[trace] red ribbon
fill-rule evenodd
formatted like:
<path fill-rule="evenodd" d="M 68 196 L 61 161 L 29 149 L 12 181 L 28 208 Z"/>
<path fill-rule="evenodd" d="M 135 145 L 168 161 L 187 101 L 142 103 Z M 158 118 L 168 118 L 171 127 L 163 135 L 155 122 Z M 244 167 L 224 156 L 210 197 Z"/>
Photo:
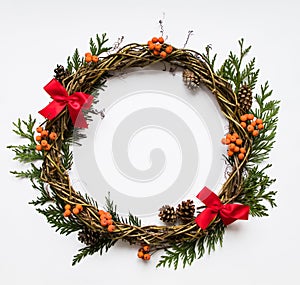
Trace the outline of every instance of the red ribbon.
<path fill-rule="evenodd" d="M 196 197 L 202 201 L 202 202 L 208 207 L 196 217 L 195 221 L 200 228 L 206 229 L 209 225 L 216 217 L 219 214 L 224 224 L 228 225 L 232 223 L 238 219 L 243 220 L 247 220 L 248 218 L 250 207 L 245 205 L 239 204 L 222 204 L 219 198 L 216 194 L 206 187 L 204 187 Z"/>
<path fill-rule="evenodd" d="M 93 96 L 86 94 L 82 92 L 76 92 L 69 96 L 65 88 L 56 79 L 52 79 L 43 89 L 52 97 L 53 101 L 47 105 L 44 109 L 40 110 L 39 113 L 50 120 L 54 119 L 67 105 L 68 107 L 69 113 L 72 121 L 75 127 L 80 128 L 87 128 L 88 126 L 86 121 L 81 110 L 90 108 L 93 100 Z"/>

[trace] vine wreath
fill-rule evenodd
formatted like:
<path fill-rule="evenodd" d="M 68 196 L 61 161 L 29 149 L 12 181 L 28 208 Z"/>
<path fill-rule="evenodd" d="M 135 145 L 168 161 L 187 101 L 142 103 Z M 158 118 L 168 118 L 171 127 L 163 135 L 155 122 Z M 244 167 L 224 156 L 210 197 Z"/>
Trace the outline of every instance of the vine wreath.
<path fill-rule="evenodd" d="M 157 266 L 172 266 L 176 269 L 181 259 L 183 267 L 204 255 L 206 250 L 210 253 L 218 243 L 222 245 L 222 241 L 226 226 L 238 219 L 247 219 L 249 213 L 253 216 L 264 216 L 268 215 L 264 201 L 268 201 L 272 207 L 276 206 L 274 197 L 277 192 L 266 190 L 276 180 L 271 178 L 265 173 L 271 164 L 259 168 L 259 163 L 267 160 L 275 139 L 279 107 L 279 101 L 269 100 L 272 93 L 267 82 L 261 86 L 259 94 L 252 96 L 258 77 L 259 70 L 255 69 L 255 57 L 244 65 L 244 59 L 251 47 L 244 48 L 244 40 L 239 41 L 240 50 L 237 55 L 231 51 L 219 70 L 215 71 L 216 54 L 212 56 L 209 45 L 202 54 L 185 48 L 176 48 L 166 43 L 162 37 L 154 37 L 146 44 L 133 43 L 120 48 L 121 41 L 117 42 L 113 48 L 104 47 L 107 42 L 106 34 L 90 39 L 90 51 L 81 57 L 77 49 L 72 57 L 68 57 L 66 69 L 59 64 L 55 70 L 55 77 L 44 88 L 54 101 L 39 112 L 47 119 L 40 125 L 36 127 L 36 120 L 31 117 L 26 121 L 18 119 L 13 132 L 30 141 L 27 145 L 9 146 L 15 153 L 15 158 L 21 162 L 30 163 L 30 168 L 25 171 L 11 171 L 18 177 L 30 179 L 33 187 L 39 191 L 39 196 L 30 203 L 37 207 L 37 211 L 46 216 L 48 222 L 62 234 L 66 235 L 78 231 L 78 237 L 85 245 L 73 259 L 73 266 L 85 256 L 106 251 L 118 241 L 125 241 L 132 245 L 139 245 L 138 257 L 144 260 L 149 260 L 152 254 L 159 250 L 165 250 Z M 173 206 L 163 206 L 160 210 L 159 217 L 166 225 L 150 225 L 142 226 L 139 218 L 131 214 L 126 218 L 120 216 L 114 203 L 107 196 L 105 210 L 99 208 L 96 201 L 87 195 L 81 194 L 72 187 L 68 173 L 72 163 L 72 152 L 70 147 L 74 139 L 74 132 L 78 132 L 78 128 L 85 128 L 90 117 L 89 112 L 95 113 L 92 102 L 109 77 L 131 68 L 144 67 L 155 64 L 162 64 L 164 71 L 169 67 L 171 72 L 178 69 L 183 71 L 183 79 L 186 86 L 195 90 L 202 83 L 214 94 L 221 111 L 228 121 L 228 132 L 221 141 L 228 148 L 225 157 L 227 179 L 217 195 L 205 187 L 197 196 L 205 205 L 197 208 L 192 200 L 182 201 L 175 210 Z M 40 160 L 43 164 L 36 164 Z"/>

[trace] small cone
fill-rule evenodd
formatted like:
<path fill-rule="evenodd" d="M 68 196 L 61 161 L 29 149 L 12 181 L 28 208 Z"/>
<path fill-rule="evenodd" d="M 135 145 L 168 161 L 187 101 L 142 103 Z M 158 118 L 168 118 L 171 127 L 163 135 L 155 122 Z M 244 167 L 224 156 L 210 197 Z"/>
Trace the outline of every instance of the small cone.
<path fill-rule="evenodd" d="M 251 109 L 252 103 L 252 91 L 250 87 L 244 83 L 238 92 L 238 101 L 240 105 L 240 108 L 246 113 Z"/>
<path fill-rule="evenodd" d="M 100 239 L 100 235 L 99 233 L 92 230 L 86 227 L 83 230 L 78 233 L 78 240 L 82 243 L 89 246 L 92 245 L 94 245 L 98 243 Z"/>
<path fill-rule="evenodd" d="M 177 217 L 183 221 L 184 222 L 188 222 L 192 220 L 194 218 L 195 208 L 194 202 L 191 200 L 186 200 L 188 201 L 184 201 L 180 204 L 178 206 L 176 210 Z"/>
<path fill-rule="evenodd" d="M 173 223 L 175 222 L 177 218 L 176 213 L 174 207 L 168 206 L 170 205 L 164 205 L 160 210 L 159 216 L 162 221 L 166 223 Z"/>
<path fill-rule="evenodd" d="M 188 88 L 193 90 L 199 87 L 200 86 L 200 82 L 199 78 L 195 75 L 195 73 L 187 69 L 185 69 L 182 74 L 184 83 Z"/>
<path fill-rule="evenodd" d="M 57 67 L 58 68 L 54 69 L 55 76 L 54 74 L 55 79 L 57 79 L 61 84 L 63 80 L 70 75 L 69 71 L 64 69 L 65 68 L 61 65 L 57 65 Z"/>

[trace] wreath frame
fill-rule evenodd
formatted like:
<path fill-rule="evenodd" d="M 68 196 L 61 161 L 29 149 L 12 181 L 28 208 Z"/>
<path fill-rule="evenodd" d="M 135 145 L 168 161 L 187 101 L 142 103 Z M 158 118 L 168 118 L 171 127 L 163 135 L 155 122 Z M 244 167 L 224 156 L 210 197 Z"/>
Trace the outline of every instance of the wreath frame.
<path fill-rule="evenodd" d="M 242 161 L 235 156 L 224 158 L 230 169 L 227 175 L 227 179 L 218 193 L 218 197 L 223 204 L 234 203 L 243 203 L 250 206 L 250 214 L 254 216 L 267 216 L 267 209 L 262 203 L 265 199 L 272 207 L 276 206 L 274 197 L 277 192 L 265 190 L 276 180 L 270 178 L 265 172 L 271 165 L 259 169 L 254 165 L 267 159 L 275 141 L 279 107 L 279 101 L 273 100 L 266 102 L 271 94 L 268 83 L 261 87 L 261 95 L 256 95 L 258 108 L 250 111 L 254 116 L 264 118 L 265 126 L 258 138 L 251 137 L 247 131 L 240 125 L 240 118 L 245 112 L 241 107 L 237 95 L 241 85 L 246 82 L 254 91 L 259 71 L 255 69 L 255 57 L 241 70 L 241 63 L 251 47 L 244 49 L 243 40 L 239 40 L 240 50 L 239 57 L 231 53 L 218 72 L 214 71 L 216 56 L 211 57 L 209 45 L 206 49 L 206 53 L 201 53 L 185 48 L 175 48 L 164 58 L 154 55 L 147 44 L 132 43 L 120 48 L 118 43 L 116 52 L 111 52 L 111 48 L 105 48 L 104 44 L 108 41 L 104 33 L 102 37 L 96 36 L 96 41 L 90 40 L 90 52 L 99 59 L 95 62 L 86 62 L 76 49 L 72 58 L 68 57 L 68 66 L 65 78 L 60 82 L 69 95 L 78 92 L 95 95 L 97 90 L 105 85 L 106 80 L 116 72 L 122 72 L 132 68 L 140 68 L 159 63 L 168 64 L 173 68 L 189 69 L 215 96 L 222 112 L 228 121 L 229 133 L 237 133 L 243 141 L 246 152 Z M 184 266 L 203 256 L 206 247 L 209 252 L 215 249 L 217 243 L 221 244 L 226 227 L 219 216 L 213 220 L 207 229 L 202 229 L 192 220 L 186 224 L 160 226 L 152 225 L 142 226 L 139 218 L 130 214 L 128 219 L 120 217 L 114 204 L 108 197 L 106 208 L 111 215 L 116 229 L 112 233 L 99 223 L 99 209 L 96 201 L 91 198 L 76 191 L 71 184 L 68 172 L 72 163 L 72 153 L 69 148 L 75 130 L 67 106 L 63 111 L 52 120 L 47 119 L 41 126 L 45 125 L 45 130 L 56 133 L 57 137 L 51 144 L 51 148 L 41 153 L 35 150 L 34 128 L 36 121 L 29 117 L 28 122 L 19 120 L 15 125 L 15 133 L 31 141 L 28 146 L 8 146 L 15 152 L 17 161 L 31 163 L 31 171 L 11 171 L 18 177 L 30 178 L 34 188 L 40 191 L 41 195 L 38 199 L 31 202 L 61 234 L 67 234 L 84 229 L 89 229 L 99 237 L 96 243 L 85 247 L 74 257 L 73 266 L 85 256 L 108 249 L 120 240 L 133 244 L 151 246 L 151 254 L 164 248 L 165 254 L 156 266 L 173 266 L 177 269 L 180 258 Z M 80 204 L 84 210 L 77 215 L 73 215 L 66 219 L 62 215 L 65 204 L 73 206 Z M 41 168 L 34 165 L 36 160 L 42 160 Z M 46 209 L 39 207 L 48 203 L 52 204 Z M 168 45 L 164 42 L 161 47 L 165 49 Z"/>

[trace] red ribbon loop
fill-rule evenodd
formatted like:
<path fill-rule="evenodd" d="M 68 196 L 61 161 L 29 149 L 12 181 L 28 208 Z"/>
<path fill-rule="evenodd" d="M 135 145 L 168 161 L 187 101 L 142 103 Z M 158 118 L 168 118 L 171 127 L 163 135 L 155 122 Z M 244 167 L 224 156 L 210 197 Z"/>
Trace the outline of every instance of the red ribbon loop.
<path fill-rule="evenodd" d="M 49 95 L 54 100 L 43 109 L 38 112 L 46 118 L 50 120 L 54 119 L 67 105 L 68 107 L 69 113 L 72 121 L 75 127 L 80 128 L 87 128 L 88 126 L 86 121 L 81 110 L 90 108 L 93 100 L 93 96 L 86 94 L 82 92 L 76 92 L 69 96 L 65 88 L 56 79 L 52 79 L 44 88 L 44 89 Z"/>
<path fill-rule="evenodd" d="M 228 225 L 239 219 L 242 220 L 247 220 L 249 215 L 250 207 L 245 205 L 239 204 L 222 204 L 219 198 L 216 194 L 206 187 L 204 187 L 196 197 L 202 201 L 202 202 L 208 207 L 196 217 L 195 221 L 200 228 L 206 229 L 209 225 L 216 217 L 219 214 L 224 224 Z"/>

